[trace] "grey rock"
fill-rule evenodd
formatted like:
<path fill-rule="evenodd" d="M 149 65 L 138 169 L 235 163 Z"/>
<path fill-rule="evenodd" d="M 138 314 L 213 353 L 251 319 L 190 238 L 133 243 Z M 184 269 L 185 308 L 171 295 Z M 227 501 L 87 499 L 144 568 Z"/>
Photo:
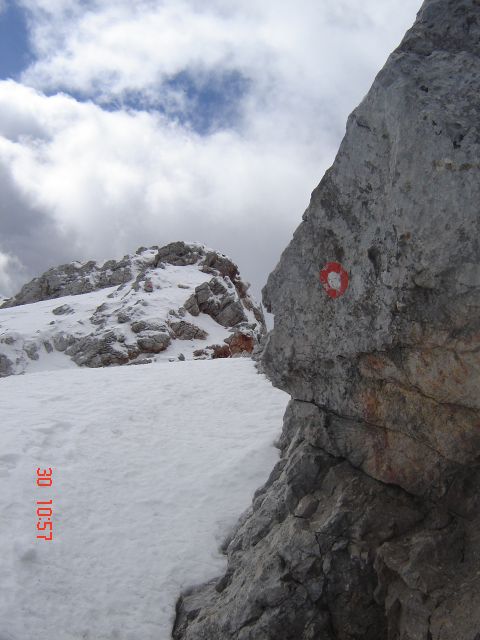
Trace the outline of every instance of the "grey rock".
<path fill-rule="evenodd" d="M 243 308 L 241 304 L 238 300 L 233 300 L 229 298 L 226 302 L 225 306 L 223 306 L 215 316 L 216 321 L 225 327 L 233 327 L 247 319 Z"/>
<path fill-rule="evenodd" d="M 128 363 L 128 365 L 139 365 L 148 364 L 152 363 L 152 359 L 146 358 L 140 358 Z"/>
<path fill-rule="evenodd" d="M 147 335 L 142 335 L 137 339 L 137 343 L 140 350 L 144 352 L 159 353 L 165 350 L 171 344 L 171 339 L 168 333 L 156 333 L 152 332 Z"/>
<path fill-rule="evenodd" d="M 124 364 L 128 362 L 131 356 L 123 345 L 117 341 L 117 337 L 114 331 L 109 331 L 99 335 L 90 335 L 76 339 L 65 351 L 77 365 L 91 367 L 95 368 L 99 367 Z"/>
<path fill-rule="evenodd" d="M 162 320 L 158 319 L 145 319 L 143 320 L 134 321 L 131 325 L 131 328 L 134 333 L 138 333 L 146 331 L 157 331 L 166 332 L 167 328 L 165 324 Z"/>
<path fill-rule="evenodd" d="M 214 277 L 207 283 L 203 283 L 195 288 L 195 300 L 200 311 L 209 315 L 217 322 L 225 327 L 231 327 L 248 320 L 241 302 L 234 294 L 229 292 L 227 287 L 218 277 Z M 189 298 L 184 306 L 188 311 L 191 303 Z"/>
<path fill-rule="evenodd" d="M 33 342 L 29 341 L 31 342 L 25 342 L 23 346 L 23 349 L 27 355 L 30 360 L 34 360 L 35 361 L 39 359 L 39 346 L 37 343 Z"/>
<path fill-rule="evenodd" d="M 54 335 L 52 339 L 54 346 L 57 351 L 63 352 L 71 345 L 75 342 L 75 337 L 70 335 L 63 332 Z"/>
<path fill-rule="evenodd" d="M 104 288 L 123 284 L 131 280 L 132 276 L 129 260 L 124 259 L 120 261 L 110 261 L 110 269 L 99 268 L 93 260 L 83 264 L 75 263 L 62 265 L 51 269 L 39 277 L 35 278 L 24 286 L 17 295 L 3 303 L 2 308 L 26 304 L 44 300 L 57 298 L 69 295 L 76 295 L 86 293 Z"/>
<path fill-rule="evenodd" d="M 197 302 L 199 307 L 206 304 L 212 296 L 212 291 L 210 288 L 208 283 L 203 283 L 195 288 L 195 294 Z"/>
<path fill-rule="evenodd" d="M 118 322 L 122 324 L 127 323 L 131 321 L 131 317 L 129 313 L 125 310 L 123 310 L 118 313 L 117 318 Z"/>
<path fill-rule="evenodd" d="M 217 276 L 210 281 L 208 286 L 213 294 L 218 296 L 219 295 L 224 296 L 229 293 L 226 285 L 224 281 Z"/>
<path fill-rule="evenodd" d="M 65 315 L 70 314 L 74 312 L 70 305 L 66 304 L 60 306 L 53 309 L 52 312 L 55 315 Z"/>
<path fill-rule="evenodd" d="M 170 328 L 172 329 L 173 333 L 176 338 L 181 340 L 206 339 L 208 336 L 207 332 L 201 329 L 195 325 L 191 323 L 184 321 L 177 322 L 170 322 Z"/>
<path fill-rule="evenodd" d="M 282 456 L 265 486 L 255 494 L 251 511 L 227 545 L 228 566 L 224 577 L 181 595 L 173 635 L 176 640 L 474 640 L 480 639 L 480 402 L 480 256 L 478 203 L 480 199 L 480 123 L 479 110 L 480 7 L 477 0 L 426 0 L 413 27 L 377 77 L 370 92 L 348 120 L 347 131 L 335 161 L 313 193 L 302 222 L 264 289 L 264 304 L 275 316 L 275 327 L 266 341 L 261 364 L 276 386 L 292 395 L 279 444 Z M 320 272 L 331 262 L 340 262 L 350 277 L 344 294 L 330 298 L 320 280 Z"/>
<path fill-rule="evenodd" d="M 208 252 L 203 261 L 203 266 L 204 266 L 224 277 L 228 277 L 230 280 L 235 281 L 239 278 L 239 274 L 238 267 L 225 255 L 214 252 Z"/>
<path fill-rule="evenodd" d="M 198 316 L 200 313 L 200 311 L 196 297 L 193 293 L 186 301 L 183 305 L 187 312 L 194 316 Z"/>
<path fill-rule="evenodd" d="M 44 340 L 43 343 L 43 345 L 47 353 L 52 353 L 54 349 L 50 341 L 46 340 Z"/>
<path fill-rule="evenodd" d="M 14 363 L 4 354 L 0 354 L 0 377 L 6 377 L 12 375 L 14 372 Z"/>
<path fill-rule="evenodd" d="M 179 266 L 182 266 L 196 263 L 204 253 L 203 248 L 189 245 L 181 241 L 177 242 L 174 242 L 159 249 L 156 256 L 154 266 L 158 266 L 161 262 Z"/>

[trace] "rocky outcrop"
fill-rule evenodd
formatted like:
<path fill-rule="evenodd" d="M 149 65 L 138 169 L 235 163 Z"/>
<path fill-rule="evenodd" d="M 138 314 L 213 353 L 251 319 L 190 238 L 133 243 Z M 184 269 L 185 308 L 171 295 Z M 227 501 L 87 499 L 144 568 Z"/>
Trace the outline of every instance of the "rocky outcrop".
<path fill-rule="evenodd" d="M 71 263 L 52 268 L 41 276 L 24 285 L 18 294 L 2 303 L 1 309 L 69 295 L 78 295 L 113 286 L 117 286 L 128 282 L 132 277 L 132 271 L 128 255 L 119 261 L 111 260 L 107 261 L 100 266 L 93 260 L 86 263 Z"/>
<path fill-rule="evenodd" d="M 205 313 L 210 316 L 217 322 L 225 327 L 232 327 L 242 322 L 246 322 L 247 318 L 244 307 L 232 282 L 226 275 L 227 279 L 216 276 L 208 282 L 203 283 L 195 288 L 195 294 L 189 297 L 185 304 L 185 308 L 195 315 L 201 312 Z"/>
<path fill-rule="evenodd" d="M 189 340 L 200 339 L 205 340 L 208 336 L 207 332 L 201 329 L 192 323 L 187 322 L 183 320 L 176 322 L 170 322 L 170 327 L 174 334 L 177 339 L 184 340 Z"/>
<path fill-rule="evenodd" d="M 377 77 L 369 94 L 349 118 L 346 134 L 334 164 L 316 188 L 302 222 L 263 291 L 265 304 L 275 316 L 275 329 L 268 337 L 262 365 L 275 384 L 292 395 L 279 445 L 283 456 L 225 547 L 229 565 L 223 578 L 181 596 L 173 636 L 178 640 L 288 640 L 479 640 L 480 630 L 480 259 L 478 202 L 480 198 L 480 114 L 479 110 L 480 4 L 475 0 L 426 0 L 413 27 Z"/>
<path fill-rule="evenodd" d="M 168 350 L 175 340 L 189 342 L 182 347 L 182 359 L 224 357 L 251 354 L 251 343 L 257 346 L 265 332 L 263 312 L 248 295 L 248 284 L 241 279 L 237 266 L 228 258 L 199 244 L 176 242 L 163 247 L 140 248 L 134 255 L 124 257 L 121 262 L 109 261 L 101 266 L 93 263 L 65 265 L 51 270 L 24 286 L 18 295 L 7 301 L 0 310 L 0 377 L 27 371 L 32 362 L 56 350 L 63 353 L 79 366 L 98 367 L 146 362 Z M 42 304 L 37 315 L 34 308 L 28 309 L 42 322 L 30 336 L 16 331 L 17 321 L 25 312 L 14 310 L 21 304 Z M 207 344 L 211 332 L 222 345 Z M 126 279 L 119 286 L 115 286 L 121 272 Z M 178 356 L 176 352 L 170 359 L 175 361 Z M 50 306 L 43 304 L 55 298 Z M 233 339 L 232 349 L 227 342 Z"/>
<path fill-rule="evenodd" d="M 240 331 L 235 331 L 232 335 L 225 339 L 225 341 L 228 345 L 232 354 L 233 355 L 245 353 L 252 353 L 256 344 L 256 341 L 252 332 Z"/>

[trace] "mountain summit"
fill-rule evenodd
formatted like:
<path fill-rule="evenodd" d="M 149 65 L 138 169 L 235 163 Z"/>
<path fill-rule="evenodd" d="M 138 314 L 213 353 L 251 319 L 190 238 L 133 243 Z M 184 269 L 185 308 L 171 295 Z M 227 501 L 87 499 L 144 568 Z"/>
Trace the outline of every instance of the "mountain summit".
<path fill-rule="evenodd" d="M 22 372 L 79 365 L 91 367 L 148 363 L 155 359 L 205 359 L 251 354 L 265 332 L 263 311 L 248 294 L 249 285 L 241 279 L 237 266 L 226 256 L 198 244 L 175 242 L 163 247 L 139 248 L 134 255 L 127 255 L 118 261 L 72 263 L 53 268 L 24 286 L 18 294 L 3 303 L 0 309 L 0 377 Z"/>

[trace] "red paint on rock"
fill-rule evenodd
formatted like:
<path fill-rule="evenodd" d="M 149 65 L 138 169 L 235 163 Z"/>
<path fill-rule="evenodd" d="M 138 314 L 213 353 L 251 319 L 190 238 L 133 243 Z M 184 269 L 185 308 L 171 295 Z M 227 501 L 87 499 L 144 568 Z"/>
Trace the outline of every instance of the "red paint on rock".
<path fill-rule="evenodd" d="M 349 277 L 348 273 L 339 262 L 328 262 L 320 272 L 319 280 L 328 296 L 334 299 L 343 295 L 348 287 L 349 281 Z M 337 274 L 339 277 L 339 287 L 332 286 L 329 280 L 330 274 Z"/>

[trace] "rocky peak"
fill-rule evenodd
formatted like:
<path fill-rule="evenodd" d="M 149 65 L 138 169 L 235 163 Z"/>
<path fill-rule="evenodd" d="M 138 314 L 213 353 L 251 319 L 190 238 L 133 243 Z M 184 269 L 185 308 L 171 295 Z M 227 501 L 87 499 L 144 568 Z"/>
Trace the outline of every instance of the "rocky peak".
<path fill-rule="evenodd" d="M 274 383 L 292 395 L 280 443 L 282 458 L 225 545 L 229 566 L 224 577 L 186 594 L 179 600 L 175 639 L 302 640 L 477 640 L 480 636 L 480 282 L 479 210 L 480 188 L 480 115 L 479 111 L 480 5 L 478 0 L 426 0 L 414 25 L 377 77 L 368 95 L 348 120 L 346 134 L 335 161 L 313 193 L 302 222 L 264 289 L 264 303 L 275 316 L 275 329 L 268 336 L 262 364 Z"/>
<path fill-rule="evenodd" d="M 197 265 L 203 272 L 224 277 L 229 277 L 243 297 L 249 287 L 241 280 L 238 268 L 227 256 L 206 248 L 204 245 L 177 241 L 160 248 L 156 245 L 149 248 L 141 247 L 132 255 L 127 254 L 120 260 L 111 259 L 99 264 L 95 261 L 69 263 L 52 268 L 23 286 L 19 293 L 3 302 L 0 308 L 6 308 L 71 295 L 77 295 L 124 284 L 135 278 L 140 281 L 151 268 L 157 268 L 163 264 L 169 264 L 177 266 Z"/>
<path fill-rule="evenodd" d="M 175 242 L 163 247 L 141 247 L 132 255 L 98 264 L 93 261 L 63 265 L 52 269 L 25 285 L 17 295 L 6 301 L 0 309 L 0 377 L 33 369 L 50 354 L 59 352 L 80 366 L 94 367 L 149 362 L 153 359 L 215 358 L 251 354 L 258 345 L 265 331 L 263 311 L 248 294 L 249 285 L 241 279 L 238 268 L 228 257 L 198 244 Z M 65 367 L 69 361 L 48 358 L 43 364 L 48 367 L 54 362 Z M 16 308 L 28 305 L 28 313 Z"/>

